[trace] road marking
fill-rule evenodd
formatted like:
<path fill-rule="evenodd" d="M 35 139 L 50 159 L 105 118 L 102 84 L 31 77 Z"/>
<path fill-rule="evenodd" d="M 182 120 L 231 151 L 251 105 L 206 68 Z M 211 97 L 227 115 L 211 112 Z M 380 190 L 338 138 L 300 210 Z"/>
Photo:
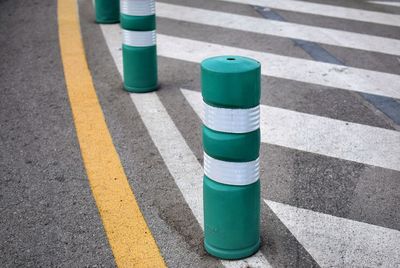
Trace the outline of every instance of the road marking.
<path fill-rule="evenodd" d="M 400 232 L 395 230 L 360 222 L 316 212 L 310 210 L 293 207 L 288 205 L 267 200 L 264 200 L 266 203 L 310 254 L 321 267 L 400 267 Z"/>
<path fill-rule="evenodd" d="M 260 125 L 262 134 L 261 139 L 262 143 L 267 143 L 303 151 L 327 156 L 400 171 L 400 132 L 328 118 L 264 105 L 260 105 L 261 116 Z M 203 104 L 201 93 L 196 91 L 181 89 L 182 93 L 198 115 L 202 119 L 203 109 Z"/>
<path fill-rule="evenodd" d="M 400 40 L 343 31 L 318 27 L 258 18 L 215 11 L 201 9 L 163 3 L 159 2 L 157 5 L 157 16 L 176 20 L 196 23 L 250 32 L 277 36 L 304 40 L 319 43 L 350 48 L 395 55 L 400 55 Z"/>
<path fill-rule="evenodd" d="M 336 18 L 366 22 L 394 26 L 400 26 L 400 16 L 395 14 L 391 14 L 380 12 L 370 11 L 359 9 L 349 8 L 331 5 L 322 4 L 303 1 L 285 0 L 221 0 L 227 2 L 231 2 L 243 4 L 253 5 L 283 10 L 299 13 L 303 13 Z"/>
<path fill-rule="evenodd" d="M 368 3 L 382 5 L 392 6 L 396 7 L 400 7 L 400 2 L 384 1 L 368 1 Z"/>
<path fill-rule="evenodd" d="M 177 128 L 155 92 L 143 94 L 130 94 L 131 98 L 143 121 L 153 141 L 160 153 L 169 171 L 173 177 L 184 198 L 202 229 L 204 229 L 202 189 L 203 171 L 202 167 Z M 121 43 L 117 26 L 113 25 L 101 25 L 102 31 L 111 54 L 121 75 L 122 75 L 122 58 L 120 49 Z M 227 267 L 237 268 L 248 267 L 270 267 L 269 263 L 262 253 L 258 252 L 253 256 L 244 260 L 238 261 L 222 261 L 223 265 Z"/>
<path fill-rule="evenodd" d="M 152 139 L 160 153 L 167 167 L 170 172 L 197 220 L 203 228 L 203 206 L 202 191 L 203 183 L 202 179 L 203 175 L 203 171 L 201 166 L 192 152 L 186 142 L 168 114 L 158 97 L 154 92 L 149 94 L 131 94 L 130 96 L 147 128 Z"/>
<path fill-rule="evenodd" d="M 135 266 L 150 267 L 165 267 L 164 261 L 139 208 L 126 177 L 118 155 L 113 144 L 112 139 L 107 127 L 93 84 L 90 72 L 87 64 L 81 36 L 76 0 L 58 0 L 58 19 L 60 46 L 66 84 L 77 135 L 84 164 L 94 198 L 100 214 L 116 263 L 118 267 L 131 267 Z"/>
<path fill-rule="evenodd" d="M 277 119 L 275 121 L 277 126 L 273 128 L 273 132 L 267 131 L 271 137 L 264 136 L 268 143 L 276 144 L 282 146 L 343 159 L 349 160 L 396 170 L 400 170 L 400 143 L 399 132 L 357 124 L 311 115 L 271 107 L 269 113 L 275 114 Z M 158 47 L 161 55 L 167 56 L 166 54 L 175 58 L 198 62 L 207 57 L 212 55 L 229 54 L 236 54 L 237 50 L 226 50 L 222 47 L 218 45 L 218 51 L 209 48 L 217 45 L 200 42 L 193 46 L 192 42 L 199 42 L 189 40 L 159 35 Z M 110 25 L 107 29 L 107 34 L 113 44 L 110 48 L 114 48 L 118 54 L 120 35 L 118 27 Z M 262 52 L 255 55 L 248 55 L 261 61 L 262 65 L 267 67 L 273 65 L 271 58 L 265 57 Z M 289 129 L 281 127 L 280 120 L 287 120 L 286 126 L 293 126 L 290 130 L 295 134 L 287 135 Z M 262 124 L 263 128 L 269 129 L 272 122 L 268 122 Z M 309 129 L 313 129 L 314 136 L 310 137 Z M 299 64 L 296 69 L 301 69 L 303 64 Z M 118 60 L 121 61 L 121 55 L 117 54 Z M 296 70 L 293 66 L 293 72 L 281 71 L 288 73 L 292 73 Z M 307 120 L 307 127 L 302 120 Z M 399 78 L 399 76 L 391 75 L 389 76 Z M 202 111 L 202 105 L 197 112 Z M 400 86 L 400 79 L 397 84 Z M 335 127 L 335 131 L 332 131 L 333 127 Z M 315 143 L 310 141 L 315 139 Z M 335 66 L 330 63 L 329 66 Z M 268 75 L 268 72 L 262 72 Z M 287 111 L 282 114 L 281 111 Z M 384 73 L 377 73 L 384 75 Z"/>
<path fill-rule="evenodd" d="M 170 58 L 199 63 L 204 59 L 212 56 L 223 55 L 239 55 L 257 59 L 263 65 L 262 74 L 269 76 L 281 78 L 325 86 L 332 90 L 336 88 L 355 91 L 400 99 L 400 76 L 397 75 L 362 69 L 302 59 L 249 50 L 182 38 L 158 34 L 158 55 Z M 120 31 L 115 26 L 114 31 Z"/>
<path fill-rule="evenodd" d="M 257 59 L 263 65 L 262 74 L 264 75 L 327 86 L 327 89 L 335 90 L 335 88 L 350 90 L 377 95 L 400 99 L 400 76 L 386 73 L 349 67 L 333 64 L 314 61 L 249 50 L 221 45 L 158 34 L 157 37 L 158 55 L 181 60 L 198 63 L 207 57 L 220 55 L 237 54 Z M 113 35 L 115 46 L 121 42 L 121 31 L 118 25 L 111 25 L 107 30 L 109 35 Z"/>
<path fill-rule="evenodd" d="M 130 94 L 131 98 L 143 121 L 152 139 L 160 153 L 169 171 L 173 177 L 185 200 L 189 206 L 201 227 L 204 231 L 203 206 L 203 199 L 202 195 L 203 189 L 203 170 L 195 156 L 168 114 L 155 92 L 148 94 Z M 221 261 L 227 267 L 246 267 L 245 264 L 248 264 L 252 267 L 266 267 L 268 262 L 261 253 L 256 253 L 258 254 L 243 261 Z"/>

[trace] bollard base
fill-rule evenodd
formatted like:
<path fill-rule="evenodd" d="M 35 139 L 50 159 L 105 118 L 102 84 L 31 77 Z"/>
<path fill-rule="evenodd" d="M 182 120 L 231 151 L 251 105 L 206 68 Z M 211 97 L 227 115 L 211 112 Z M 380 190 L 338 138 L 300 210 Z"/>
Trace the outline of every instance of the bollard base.
<path fill-rule="evenodd" d="M 118 20 L 97 20 L 96 18 L 96 23 L 101 24 L 115 24 L 121 22 Z"/>
<path fill-rule="evenodd" d="M 119 0 L 95 0 L 94 4 L 95 12 L 95 19 L 96 23 L 103 24 L 110 24 L 119 23 L 120 19 L 120 14 L 119 7 L 120 5 Z"/>
<path fill-rule="evenodd" d="M 158 89 L 159 85 L 157 83 L 156 85 L 149 87 L 142 88 L 134 87 L 130 87 L 126 85 L 124 85 L 124 90 L 131 93 L 145 93 L 155 91 Z"/>
<path fill-rule="evenodd" d="M 221 259 L 232 260 L 238 259 L 242 259 L 250 256 L 254 254 L 259 250 L 260 246 L 260 240 L 258 240 L 256 244 L 250 247 L 242 249 L 236 250 L 231 250 L 221 249 L 208 244 L 205 240 L 204 244 L 205 250 L 210 254 Z"/>
<path fill-rule="evenodd" d="M 204 218 L 204 243 L 206 251 L 219 258 L 226 259 L 239 259 L 247 257 L 251 255 L 257 251 L 260 245 L 260 181 L 247 185 L 239 186 L 223 184 L 212 180 L 204 175 L 203 184 Z"/>
<path fill-rule="evenodd" d="M 146 47 L 135 47 L 129 46 L 124 44 L 122 48 L 123 59 L 124 89 L 129 92 L 143 93 L 148 92 L 155 91 L 158 87 L 157 62 L 157 57 L 156 46 L 154 45 Z"/>

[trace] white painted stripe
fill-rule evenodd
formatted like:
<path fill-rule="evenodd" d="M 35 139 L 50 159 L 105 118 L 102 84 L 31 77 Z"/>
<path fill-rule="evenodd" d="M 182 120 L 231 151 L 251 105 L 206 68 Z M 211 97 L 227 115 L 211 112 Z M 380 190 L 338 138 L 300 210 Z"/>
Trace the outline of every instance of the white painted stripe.
<path fill-rule="evenodd" d="M 359 9 L 349 8 L 331 5 L 308 2 L 304 1 L 284 0 L 224 0 L 222 1 L 253 5 L 289 11 L 330 17 L 351 20 L 394 26 L 400 26 L 400 15 L 390 14 L 380 12 L 370 11 Z"/>
<path fill-rule="evenodd" d="M 384 1 L 368 1 L 369 3 L 381 5 L 385 5 L 389 6 L 400 7 L 400 2 Z"/>
<path fill-rule="evenodd" d="M 262 74 L 265 75 L 320 85 L 331 87 L 379 95 L 400 99 L 400 76 L 396 75 L 350 67 L 301 59 L 254 51 L 232 47 L 181 38 L 158 34 L 158 55 L 198 63 L 209 56 L 230 55 L 238 54 L 256 59 L 263 65 Z M 119 27 L 113 27 L 108 30 L 117 40 L 121 40 Z"/>
<path fill-rule="evenodd" d="M 223 161 L 213 158 L 205 153 L 204 154 L 204 174 L 211 179 L 215 181 L 223 184 L 232 185 L 248 185 L 253 183 L 259 180 L 259 159 L 257 158 L 256 160 L 247 162 L 231 162 Z"/>
<path fill-rule="evenodd" d="M 165 108 L 160 101 L 155 92 L 143 94 L 131 94 L 131 98 L 135 105 L 153 141 L 160 153 L 169 171 L 173 177 L 182 194 L 197 220 L 200 226 L 204 229 L 203 214 L 202 186 L 203 170 L 199 163 L 179 131 L 176 127 Z M 120 49 L 120 34 L 118 25 L 101 25 L 102 31 L 112 56 L 121 75 L 122 75 L 122 57 Z M 264 255 L 260 251 L 248 259 L 237 261 L 221 261 L 225 267 L 234 268 L 253 267 L 266 268 L 271 267 Z"/>
<path fill-rule="evenodd" d="M 202 185 L 203 170 L 184 139 L 176 127 L 156 94 L 156 93 L 144 94 L 131 94 L 130 96 L 147 128 L 152 139 L 164 160 L 167 167 L 188 204 L 199 223 L 203 225 Z"/>
<path fill-rule="evenodd" d="M 204 59 L 212 56 L 227 55 L 240 55 L 256 59 L 261 63 L 262 67 L 261 72 L 264 75 L 287 79 L 337 88 L 385 96 L 400 99 L 400 76 L 396 75 L 373 71 L 308 60 L 249 50 L 187 39 L 158 34 L 158 55 L 171 58 L 199 63 Z"/>
<path fill-rule="evenodd" d="M 123 40 L 123 44 L 130 46 L 137 47 L 144 47 L 156 45 L 156 32 L 155 30 L 151 31 L 132 31 L 122 29 Z"/>
<path fill-rule="evenodd" d="M 245 109 L 234 109 L 222 108 L 211 106 L 203 102 L 204 108 L 204 114 L 203 123 L 209 128 L 218 131 L 230 133 L 246 133 L 251 132 L 258 129 L 260 125 L 260 113 L 259 106 L 253 108 Z"/>
<path fill-rule="evenodd" d="M 322 267 L 400 267 L 400 232 L 396 230 L 391 229 L 360 222 L 294 207 L 285 204 L 264 200 L 267 204 L 316 261 Z"/>
<path fill-rule="evenodd" d="M 260 121 L 261 129 L 261 140 L 262 142 L 327 156 L 400 171 L 400 132 L 359 124 L 342 121 L 288 110 L 264 105 L 260 105 L 261 117 Z M 202 106 L 202 98 L 200 92 L 193 91 L 182 89 L 181 91 L 200 118 L 203 111 Z"/>
<path fill-rule="evenodd" d="M 389 54 L 396 55 L 400 55 L 400 40 L 343 31 L 318 27 L 309 26 L 292 23 L 277 21 L 227 13 L 168 4 L 158 3 L 157 12 L 157 16 L 177 20 L 228 28 L 232 29 L 277 36 L 297 39 L 331 45 Z"/>
<path fill-rule="evenodd" d="M 122 14 L 133 16 L 147 16 L 155 14 L 155 0 L 120 0 L 120 10 Z"/>

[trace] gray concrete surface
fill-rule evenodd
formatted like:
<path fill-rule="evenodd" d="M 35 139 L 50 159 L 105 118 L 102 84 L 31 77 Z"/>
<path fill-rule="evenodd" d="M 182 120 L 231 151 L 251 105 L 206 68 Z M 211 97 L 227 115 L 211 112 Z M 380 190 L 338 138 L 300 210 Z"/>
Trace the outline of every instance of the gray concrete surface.
<path fill-rule="evenodd" d="M 2 0 L 0 4 L 0 91 L 0 143 L 0 262 L 6 267 L 84 267 L 88 266 L 111 267 L 115 265 L 83 167 L 65 87 L 58 43 L 56 5 L 54 1 L 20 1 Z M 174 181 L 127 93 L 122 90 L 122 79 L 117 70 L 98 25 L 94 23 L 91 1 L 80 0 L 79 4 L 83 41 L 94 83 L 113 140 L 139 205 L 169 267 L 222 267 L 221 263 L 206 253 L 203 248 L 202 231 Z M 263 143 L 261 150 L 261 177 L 263 198 L 322 213 L 397 230 L 400 230 L 400 172 Z M 387 129 L 397 129 L 397 125 L 357 93 L 338 89 L 330 90 L 320 86 L 271 77 L 262 77 L 262 104 Z M 199 119 L 178 88 L 200 91 L 199 64 L 159 57 L 159 77 L 161 86 L 157 94 L 173 121 L 197 159 L 202 163 L 203 155 Z M 163 34 L 306 59 L 312 58 L 288 39 L 159 18 L 157 31 Z M 316 261 L 279 218 L 268 206 L 262 205 L 262 252 L 273 267 L 320 267 Z M 395 38 L 399 38 L 399 28 L 344 20 L 277 10 L 287 21 Z M 350 66 L 399 74 L 399 64 L 397 57 L 323 45 L 325 49 Z M 209 0 L 162 0 L 165 2 L 256 17 L 261 17 L 252 6 Z M 400 14 L 398 10 L 366 4 L 362 1 L 321 1 L 317 2 Z"/>
<path fill-rule="evenodd" d="M 104 42 L 104 38 L 98 25 L 94 24 L 92 8 L 89 1 L 80 1 L 81 26 L 85 43 L 85 48 L 99 98 L 103 108 L 107 123 L 124 168 L 142 211 L 167 263 L 171 267 L 216 267 L 220 266 L 219 262 L 207 255 L 202 246 L 202 232 L 181 194 L 158 152 L 129 97 L 128 93 L 122 90 L 122 80 L 114 64 L 109 51 Z M 168 76 L 169 71 L 163 73 Z M 160 66 L 160 70 L 166 69 Z"/>
<path fill-rule="evenodd" d="M 64 80 L 58 41 L 58 31 L 55 1 L 0 1 L 0 8 L 0 91 L 0 149 L 0 262 L 2 267 L 83 267 L 87 266 L 108 267 L 114 266 L 114 261 L 85 173 L 76 136 Z"/>

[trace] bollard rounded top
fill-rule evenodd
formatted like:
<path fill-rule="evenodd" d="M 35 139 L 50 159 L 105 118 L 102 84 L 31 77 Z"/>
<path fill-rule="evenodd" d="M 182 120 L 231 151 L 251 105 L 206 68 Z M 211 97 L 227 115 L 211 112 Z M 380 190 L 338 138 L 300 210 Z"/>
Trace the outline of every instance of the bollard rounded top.
<path fill-rule="evenodd" d="M 250 108 L 259 105 L 260 99 L 260 88 L 261 64 L 257 61 L 246 57 L 226 55 L 228 56 L 219 56 L 206 59 L 201 63 L 201 71 L 202 93 L 204 101 L 208 104 L 216 107 L 237 108 Z"/>
<path fill-rule="evenodd" d="M 224 56 L 219 56 L 208 58 L 203 60 L 201 64 L 202 68 L 206 69 L 210 71 L 221 73 L 241 73 L 251 71 L 257 69 L 261 66 L 259 62 L 250 58 L 239 56 L 228 55 Z"/>

